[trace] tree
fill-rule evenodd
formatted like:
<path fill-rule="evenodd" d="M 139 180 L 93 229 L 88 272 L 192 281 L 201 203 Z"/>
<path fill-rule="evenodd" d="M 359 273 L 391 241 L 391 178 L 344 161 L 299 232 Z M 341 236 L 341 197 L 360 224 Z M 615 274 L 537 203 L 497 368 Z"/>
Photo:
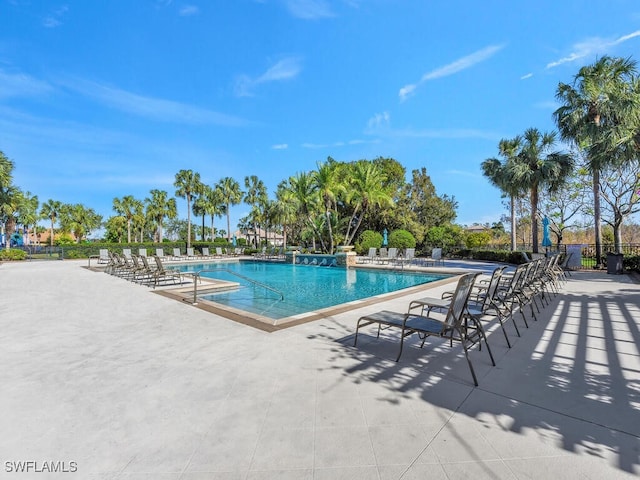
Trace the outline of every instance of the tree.
<path fill-rule="evenodd" d="M 202 190 L 202 184 L 200 180 L 200 174 L 191 170 L 186 170 L 182 169 L 175 176 L 174 188 L 176 187 L 175 195 L 181 198 L 185 198 L 187 203 L 187 248 L 190 248 L 191 244 L 191 203 L 193 196 L 199 194 Z"/>
<path fill-rule="evenodd" d="M 59 215 L 62 205 L 60 201 L 50 199 L 41 206 L 40 215 L 44 218 L 49 219 L 51 223 L 50 232 L 50 245 L 53 246 L 54 242 L 54 229 L 57 218 Z"/>
<path fill-rule="evenodd" d="M 122 243 L 127 229 L 127 223 L 125 218 L 121 216 L 111 216 L 105 223 L 105 240 L 109 242 L 113 242 Z"/>
<path fill-rule="evenodd" d="M 622 250 L 622 225 L 624 220 L 631 215 L 640 211 L 640 196 L 639 192 L 640 184 L 640 164 L 637 160 L 623 163 L 617 166 L 612 166 L 602 169 L 600 177 L 600 192 L 605 204 L 603 210 L 610 213 L 610 218 L 604 217 L 605 221 L 612 227 L 616 252 L 620 253 Z"/>
<path fill-rule="evenodd" d="M 216 186 L 219 187 L 225 207 L 227 220 L 227 239 L 229 243 L 231 240 L 230 211 L 231 205 L 238 205 L 242 200 L 243 196 L 243 192 L 241 191 L 239 183 L 231 177 L 222 178 Z"/>
<path fill-rule="evenodd" d="M 273 207 L 274 221 L 282 227 L 285 247 L 288 243 L 287 236 L 291 226 L 295 223 L 297 218 L 296 213 L 296 208 L 291 189 L 287 188 L 288 182 L 284 181 L 279 184 L 276 191 L 276 199 Z"/>
<path fill-rule="evenodd" d="M 155 222 L 156 228 L 156 233 L 157 241 L 162 243 L 163 239 L 163 224 L 165 219 L 175 219 L 177 216 L 177 207 L 175 198 L 168 198 L 168 192 L 163 190 L 153 189 L 150 192 L 151 196 L 145 199 L 147 215 Z"/>
<path fill-rule="evenodd" d="M 202 224 L 199 228 L 201 236 L 201 241 L 204 242 L 205 240 L 205 220 L 207 212 L 206 203 L 206 197 L 202 194 L 195 199 L 193 203 L 192 211 L 195 217 L 202 216 Z M 209 188 L 205 185 L 203 185 L 203 193 L 205 188 Z"/>
<path fill-rule="evenodd" d="M 14 163 L 0 151 L 0 227 L 4 227 L 4 231 L 8 236 L 13 232 L 14 218 L 14 214 L 17 209 L 18 197 L 20 193 L 19 189 L 13 185 L 13 176 Z M 6 241 L 7 249 L 10 245 L 10 241 Z"/>
<path fill-rule="evenodd" d="M 320 241 L 321 245 L 322 251 L 327 251 L 320 230 L 322 226 L 316 219 L 316 213 L 318 209 L 318 203 L 317 186 L 311 173 L 301 172 L 289 178 L 288 187 L 291 193 L 289 199 L 295 203 L 296 212 L 299 217 L 303 219 L 302 231 L 300 233 L 301 237 L 308 236 L 308 233 L 304 233 L 306 226 L 307 232 L 311 232 L 313 237 L 314 249 L 316 239 Z"/>
<path fill-rule="evenodd" d="M 521 143 L 521 137 L 518 136 L 512 139 L 504 139 L 500 140 L 498 148 L 499 154 L 503 157 L 502 161 L 496 158 L 490 158 L 485 160 L 481 165 L 483 175 L 489 179 L 490 183 L 500 189 L 504 195 L 509 196 L 509 202 L 511 233 L 511 250 L 515 251 L 517 247 L 516 226 L 516 198 L 520 196 L 519 186 L 515 183 L 511 177 L 512 170 L 511 166 L 515 159 L 516 155 Z"/>
<path fill-rule="evenodd" d="M 455 220 L 457 204 L 454 197 L 449 197 L 448 195 L 438 196 L 435 188 L 425 167 L 420 168 L 422 169 L 412 171 L 412 181 L 409 187 L 409 195 L 410 207 L 414 214 L 415 221 L 419 227 L 414 227 L 420 229 L 418 237 L 422 240 L 429 227 L 451 223 Z"/>
<path fill-rule="evenodd" d="M 385 174 L 373 163 L 361 160 L 350 165 L 346 200 L 352 206 L 353 211 L 347 227 L 344 244 L 350 245 L 356 235 L 364 217 L 368 209 L 373 206 L 379 207 L 392 205 L 393 201 L 388 190 L 383 186 L 386 179 Z"/>
<path fill-rule="evenodd" d="M 39 221 L 38 209 L 39 203 L 37 195 L 33 195 L 29 192 L 25 192 L 22 196 L 18 209 L 18 218 L 17 216 L 18 223 L 22 224 L 25 228 L 25 235 L 28 231 L 29 227 L 33 227 L 34 232 L 38 219 Z M 28 242 L 28 235 L 27 240 Z"/>
<path fill-rule="evenodd" d="M 533 252 L 537 253 L 539 248 L 538 233 L 538 218 L 539 192 L 541 188 L 545 187 L 551 192 L 557 191 L 572 172 L 574 167 L 573 157 L 568 154 L 552 151 L 556 137 L 555 132 L 540 133 L 536 128 L 527 129 L 522 138 L 522 145 L 515 159 L 511 164 L 511 177 L 517 190 L 526 190 L 530 192 L 532 235 L 532 244 Z"/>
<path fill-rule="evenodd" d="M 268 199 L 267 190 L 263 182 L 255 175 L 245 177 L 244 182 L 246 190 L 243 200 L 245 203 L 252 207 L 252 223 L 256 239 L 255 244 L 258 245 L 258 223 L 262 220 L 264 220 L 264 207 Z"/>
<path fill-rule="evenodd" d="M 124 217 L 127 222 L 127 242 L 131 244 L 131 228 L 134 218 L 142 208 L 142 202 L 136 199 L 131 195 L 127 195 L 121 198 L 114 198 L 113 203 L 113 210 Z"/>
<path fill-rule="evenodd" d="M 564 237 L 566 231 L 579 226 L 576 222 L 576 216 L 582 213 L 587 203 L 588 189 L 588 184 L 586 180 L 587 173 L 585 168 L 578 168 L 574 175 L 568 179 L 564 187 L 555 192 L 548 194 L 545 198 L 542 207 L 542 211 L 550 221 L 549 228 L 556 238 L 556 244 L 559 249 Z"/>
<path fill-rule="evenodd" d="M 317 164 L 317 170 L 314 174 L 313 178 L 319 198 L 321 204 L 323 208 L 327 226 L 329 239 L 329 246 L 328 253 L 333 255 L 334 249 L 334 236 L 331 217 L 336 208 L 337 197 L 346 190 L 344 184 L 339 178 L 340 166 L 330 156 L 327 162 Z"/>
<path fill-rule="evenodd" d="M 210 216 L 211 225 L 210 229 L 212 242 L 215 238 L 214 216 L 220 216 L 225 213 L 225 208 L 223 202 L 221 190 L 216 186 L 214 187 L 206 186 L 202 197 L 205 202 L 204 208 L 206 213 Z"/>
<path fill-rule="evenodd" d="M 72 232 L 75 238 L 78 244 L 91 233 L 91 231 L 100 227 L 102 220 L 102 216 L 98 215 L 93 209 L 88 208 L 81 204 L 66 204 L 61 207 L 60 214 L 60 220 L 63 231 L 68 232 Z"/>
<path fill-rule="evenodd" d="M 562 104 L 554 113 L 554 117 L 563 140 L 571 141 L 580 149 L 586 152 L 588 167 L 593 176 L 594 215 L 596 254 L 597 266 L 602 263 L 601 203 L 600 196 L 600 171 L 606 166 L 617 162 L 620 158 L 615 153 L 627 152 L 636 150 L 636 139 L 638 112 L 638 93 L 636 75 L 636 62 L 630 59 L 603 56 L 593 64 L 581 68 L 575 76 L 571 84 L 559 83 L 556 92 L 556 97 Z"/>

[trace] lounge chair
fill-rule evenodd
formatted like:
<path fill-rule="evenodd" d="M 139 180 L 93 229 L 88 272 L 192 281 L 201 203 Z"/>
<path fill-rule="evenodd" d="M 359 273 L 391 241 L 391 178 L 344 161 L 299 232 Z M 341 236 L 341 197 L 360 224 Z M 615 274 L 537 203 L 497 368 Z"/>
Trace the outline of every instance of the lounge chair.
<path fill-rule="evenodd" d="M 210 254 L 209 247 L 203 247 L 202 250 L 202 257 L 208 259 L 212 258 L 212 255 Z"/>
<path fill-rule="evenodd" d="M 138 255 L 142 257 L 147 257 L 147 248 L 139 248 L 138 251 Z"/>
<path fill-rule="evenodd" d="M 100 249 L 99 252 L 98 264 L 109 264 L 110 260 L 109 250 L 107 249 Z"/>
<path fill-rule="evenodd" d="M 400 350 L 396 360 L 398 362 L 402 353 L 404 337 L 416 333 L 422 340 L 421 349 L 427 337 L 432 336 L 448 339 L 451 343 L 455 340 L 461 342 L 475 386 L 478 386 L 477 378 L 468 354 L 469 348 L 477 343 L 480 345 L 483 339 L 494 367 L 495 362 L 484 332 L 482 325 L 466 312 L 467 304 L 475 279 L 480 273 L 470 273 L 460 277 L 455 291 L 449 303 L 446 313 L 433 312 L 428 308 L 425 316 L 424 311 L 424 304 L 422 314 L 403 313 L 387 311 L 383 311 L 361 317 L 358 321 L 355 335 L 354 346 L 356 345 L 359 327 L 378 323 L 378 337 L 382 326 L 400 328 Z M 440 307 L 442 299 L 433 298 L 434 303 Z"/>
<path fill-rule="evenodd" d="M 154 260 L 156 264 L 156 267 L 153 271 L 153 278 L 152 276 L 154 290 L 159 283 L 166 281 L 171 281 L 175 284 L 177 279 L 178 283 L 182 283 L 183 279 L 183 275 L 178 271 L 166 270 L 160 259 L 156 256 L 153 256 Z"/>
<path fill-rule="evenodd" d="M 175 247 L 177 248 L 173 248 L 172 260 L 183 260 L 187 259 L 187 256 L 182 254 L 179 248 Z"/>
<path fill-rule="evenodd" d="M 197 259 L 201 257 L 200 255 L 196 254 L 194 249 L 193 247 L 189 247 L 188 249 L 187 247 L 187 251 L 186 255 L 187 259 Z"/>
<path fill-rule="evenodd" d="M 398 257 L 398 259 L 404 268 L 405 264 L 409 267 L 413 262 L 415 258 L 415 248 L 406 248 L 404 253 L 403 255 Z"/>
<path fill-rule="evenodd" d="M 368 263 L 372 264 L 376 258 L 377 256 L 377 248 L 375 247 L 370 247 L 368 251 L 368 253 L 364 258 L 364 263 Z"/>
<path fill-rule="evenodd" d="M 501 281 L 506 266 L 496 267 L 489 280 L 475 283 L 470 295 L 467 310 L 468 314 L 472 316 L 478 321 L 497 318 L 499 322 L 505 338 L 508 347 L 511 348 L 511 344 L 504 326 L 507 319 L 511 316 L 516 332 L 520 335 L 518 329 L 510 309 L 503 301 L 498 294 Z M 453 292 L 445 292 L 442 296 L 443 299 L 450 298 Z"/>
<path fill-rule="evenodd" d="M 396 261 L 398 256 L 398 249 L 394 247 L 391 247 L 387 249 L 383 247 L 380 250 L 380 255 L 378 258 L 378 263 L 383 264 L 389 264 L 393 261 Z"/>
<path fill-rule="evenodd" d="M 130 260 L 132 255 L 131 250 L 130 248 L 124 248 L 122 252 L 123 256 L 128 260 Z"/>
<path fill-rule="evenodd" d="M 166 256 L 165 257 L 164 249 L 162 248 L 156 248 L 156 252 L 155 255 L 163 261 L 166 261 L 170 258 Z"/>
<path fill-rule="evenodd" d="M 444 266 L 444 262 L 442 254 L 442 248 L 433 248 L 431 254 L 431 256 L 426 259 L 426 264 L 432 263 L 434 267 L 435 266 L 440 265 L 440 266 Z"/>

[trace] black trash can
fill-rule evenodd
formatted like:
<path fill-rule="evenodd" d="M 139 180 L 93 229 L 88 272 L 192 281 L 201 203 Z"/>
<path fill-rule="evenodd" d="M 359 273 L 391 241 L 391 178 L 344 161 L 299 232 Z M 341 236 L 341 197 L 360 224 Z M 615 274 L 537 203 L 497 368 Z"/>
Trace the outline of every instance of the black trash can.
<path fill-rule="evenodd" d="M 616 253 L 608 252 L 607 255 L 607 274 L 624 274 L 623 267 L 623 259 L 624 255 L 620 253 Z"/>

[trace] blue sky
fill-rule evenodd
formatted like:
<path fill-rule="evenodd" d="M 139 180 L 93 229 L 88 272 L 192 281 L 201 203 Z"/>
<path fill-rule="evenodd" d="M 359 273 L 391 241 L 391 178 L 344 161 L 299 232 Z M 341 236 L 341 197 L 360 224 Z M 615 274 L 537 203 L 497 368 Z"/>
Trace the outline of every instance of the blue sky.
<path fill-rule="evenodd" d="M 454 195 L 459 203 L 457 223 L 494 222 L 505 212 L 499 193 L 481 176 L 480 162 L 497 154 L 498 140 L 520 134 L 532 126 L 544 131 L 554 130 L 555 91 L 559 81 L 570 82 L 578 69 L 603 55 L 634 56 L 640 46 L 640 5 L 636 0 L 582 1 L 548 1 L 304 0 L 78 0 L 74 1 L 0 0 L 0 149 L 15 162 L 15 184 L 38 195 L 41 202 L 50 198 L 68 203 L 83 203 L 106 217 L 113 215 L 112 198 L 130 194 L 143 200 L 154 187 L 174 193 L 173 178 L 180 169 L 195 169 L 209 185 L 228 175 L 242 183 L 246 175 L 258 175 L 272 194 L 279 182 L 297 172 L 310 170 L 329 156 L 342 161 L 392 156 L 410 170 L 426 167 L 439 194 Z M 232 207 L 232 222 L 248 213 L 248 206 Z M 179 214 L 186 219 L 186 204 L 179 199 Z"/>

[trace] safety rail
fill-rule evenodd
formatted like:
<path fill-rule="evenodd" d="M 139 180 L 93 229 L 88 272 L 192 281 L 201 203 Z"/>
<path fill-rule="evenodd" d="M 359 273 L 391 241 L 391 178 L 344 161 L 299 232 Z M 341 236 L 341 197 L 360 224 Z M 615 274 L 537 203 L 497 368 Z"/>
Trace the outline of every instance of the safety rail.
<path fill-rule="evenodd" d="M 223 272 L 228 273 L 232 275 L 276 293 L 280 296 L 280 301 L 284 301 L 284 294 L 278 290 L 268 285 L 267 285 L 228 269 L 220 268 L 214 269 L 205 269 L 197 271 L 193 276 L 194 277 L 193 284 L 194 282 L 193 300 L 192 304 L 195 305 L 197 304 L 197 290 L 198 280 L 200 279 L 201 273 L 210 273 Z"/>

